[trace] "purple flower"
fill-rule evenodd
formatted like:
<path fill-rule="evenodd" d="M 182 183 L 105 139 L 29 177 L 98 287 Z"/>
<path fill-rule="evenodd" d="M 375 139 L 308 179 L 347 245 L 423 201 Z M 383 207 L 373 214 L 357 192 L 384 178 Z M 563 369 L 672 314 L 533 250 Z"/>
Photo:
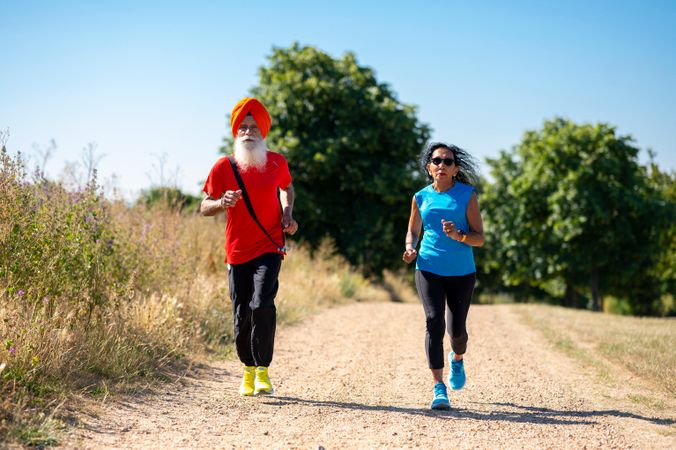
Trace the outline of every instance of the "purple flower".
<path fill-rule="evenodd" d="M 21 297 L 25 294 L 25 291 L 22 289 L 20 289 L 17 294 L 20 298 Z"/>
<path fill-rule="evenodd" d="M 43 299 L 43 304 L 47 304 L 49 300 L 49 297 L 47 296 L 46 295 Z"/>
<path fill-rule="evenodd" d="M 15 346 L 14 348 L 13 346 L 9 348 L 9 353 L 11 354 L 15 354 L 16 350 L 15 351 Z"/>
<path fill-rule="evenodd" d="M 77 204 L 81 201 L 82 197 L 81 193 L 79 192 L 70 192 L 69 195 L 71 202 L 76 205 Z"/>
<path fill-rule="evenodd" d="M 86 218 L 86 222 L 89 223 L 91 223 L 95 221 L 95 219 L 93 215 L 88 215 Z"/>

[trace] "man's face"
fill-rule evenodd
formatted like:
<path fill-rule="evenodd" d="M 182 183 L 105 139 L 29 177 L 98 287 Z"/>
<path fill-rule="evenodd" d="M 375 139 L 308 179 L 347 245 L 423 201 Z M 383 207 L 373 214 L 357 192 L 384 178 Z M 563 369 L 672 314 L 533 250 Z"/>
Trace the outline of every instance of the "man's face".
<path fill-rule="evenodd" d="M 237 139 L 243 142 L 247 147 L 256 143 L 262 139 L 262 135 L 254 119 L 251 115 L 247 115 L 238 128 Z"/>
<path fill-rule="evenodd" d="M 267 149 L 263 138 L 261 132 L 252 116 L 247 116 L 240 125 L 237 131 L 237 136 L 235 140 L 234 152 L 236 160 L 245 171 L 251 168 L 260 168 L 265 166 L 267 158 Z"/>

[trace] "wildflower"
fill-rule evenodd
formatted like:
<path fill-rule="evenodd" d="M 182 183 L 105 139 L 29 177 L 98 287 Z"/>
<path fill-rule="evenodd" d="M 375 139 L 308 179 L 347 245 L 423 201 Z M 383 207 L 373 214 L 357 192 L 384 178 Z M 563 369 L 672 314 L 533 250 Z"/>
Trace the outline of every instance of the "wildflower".
<path fill-rule="evenodd" d="M 13 346 L 9 348 L 9 353 L 11 354 L 15 354 L 16 351 L 15 346 L 14 348 Z"/>
<path fill-rule="evenodd" d="M 25 291 L 22 289 L 20 289 L 17 293 L 18 296 L 21 297 L 25 294 Z"/>
<path fill-rule="evenodd" d="M 69 194 L 71 202 L 75 205 L 77 205 L 82 199 L 82 194 L 79 192 L 72 192 Z"/>
<path fill-rule="evenodd" d="M 49 298 L 50 297 L 46 296 L 42 298 L 44 299 L 42 300 L 44 305 L 45 305 L 49 302 Z"/>

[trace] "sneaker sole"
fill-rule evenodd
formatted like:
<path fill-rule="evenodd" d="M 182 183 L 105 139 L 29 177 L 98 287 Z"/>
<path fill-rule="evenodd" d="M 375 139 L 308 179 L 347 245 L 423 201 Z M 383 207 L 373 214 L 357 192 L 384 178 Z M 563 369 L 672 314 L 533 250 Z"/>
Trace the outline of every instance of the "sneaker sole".
<path fill-rule="evenodd" d="M 449 410 L 451 409 L 450 404 L 438 404 L 440 405 L 431 406 L 431 410 Z"/>
<path fill-rule="evenodd" d="M 253 396 L 254 394 L 255 389 L 253 388 L 250 389 L 252 390 L 244 390 L 243 387 L 240 386 L 239 390 L 238 391 L 239 395 L 245 397 L 249 396 Z"/>
<path fill-rule="evenodd" d="M 275 391 L 272 389 L 270 390 L 263 390 L 255 392 L 254 393 L 253 395 L 256 396 L 260 396 L 273 395 Z"/>

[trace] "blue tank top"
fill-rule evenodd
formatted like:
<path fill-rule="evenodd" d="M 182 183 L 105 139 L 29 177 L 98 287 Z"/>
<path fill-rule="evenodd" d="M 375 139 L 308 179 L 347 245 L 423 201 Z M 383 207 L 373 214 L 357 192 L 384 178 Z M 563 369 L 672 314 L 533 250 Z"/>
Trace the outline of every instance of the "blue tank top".
<path fill-rule="evenodd" d="M 416 268 L 442 276 L 462 276 L 476 272 L 473 254 L 471 246 L 458 242 L 444 234 L 441 219 L 454 222 L 456 228 L 468 233 L 469 227 L 466 216 L 466 210 L 472 194 L 476 190 L 471 186 L 457 181 L 452 188 L 443 192 L 436 192 L 431 184 L 415 194 L 415 199 L 423 221 L 423 237 L 417 257 Z"/>

